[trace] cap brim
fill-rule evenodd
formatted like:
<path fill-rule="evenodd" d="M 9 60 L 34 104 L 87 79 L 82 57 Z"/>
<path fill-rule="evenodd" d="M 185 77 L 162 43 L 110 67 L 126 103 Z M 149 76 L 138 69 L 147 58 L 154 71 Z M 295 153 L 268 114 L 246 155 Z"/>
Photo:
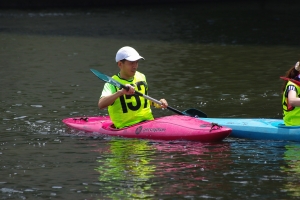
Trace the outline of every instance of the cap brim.
<path fill-rule="evenodd" d="M 141 59 L 145 60 L 143 57 L 139 56 L 130 56 L 124 59 L 127 59 L 125 60 L 132 61 L 136 61 Z"/>

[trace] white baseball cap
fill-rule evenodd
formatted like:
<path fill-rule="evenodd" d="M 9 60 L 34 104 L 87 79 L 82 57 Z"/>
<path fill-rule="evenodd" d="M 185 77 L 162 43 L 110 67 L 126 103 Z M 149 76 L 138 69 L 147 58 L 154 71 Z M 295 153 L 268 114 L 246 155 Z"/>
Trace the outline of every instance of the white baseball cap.
<path fill-rule="evenodd" d="M 116 62 L 120 61 L 121 60 L 125 59 L 129 61 L 135 61 L 140 59 L 144 59 L 145 60 L 142 56 L 140 56 L 138 52 L 133 48 L 128 46 L 125 46 L 118 50 L 117 54 L 116 55 Z"/>

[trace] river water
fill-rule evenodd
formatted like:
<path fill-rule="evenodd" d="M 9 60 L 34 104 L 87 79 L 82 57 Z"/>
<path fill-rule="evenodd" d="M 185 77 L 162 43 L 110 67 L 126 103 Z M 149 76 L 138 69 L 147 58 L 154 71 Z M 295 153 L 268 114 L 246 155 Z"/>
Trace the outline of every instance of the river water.
<path fill-rule="evenodd" d="M 139 70 L 147 75 L 151 97 L 167 99 L 170 106 L 180 110 L 196 108 L 213 117 L 281 118 L 281 82 L 279 77 L 299 60 L 299 30 L 298 3 L 267 3 L 263 6 L 257 3 L 237 3 L 160 5 L 109 7 L 93 9 L 0 10 L 0 80 L 1 88 L 0 121 L 0 199 L 274 199 L 295 199 L 300 197 L 299 183 L 300 179 L 299 143 L 279 141 L 260 141 L 229 138 L 217 143 L 202 143 L 179 141 L 171 142 L 123 139 L 106 137 L 86 137 L 80 132 L 68 129 L 60 120 L 68 117 L 106 115 L 108 110 L 99 110 L 96 105 L 104 84 L 88 70 L 93 68 L 109 75 L 117 73 L 118 69 L 114 61 L 115 53 L 120 47 L 128 45 L 137 49 L 147 60 L 139 62 Z M 170 111 L 153 109 L 155 117 L 175 114 Z"/>

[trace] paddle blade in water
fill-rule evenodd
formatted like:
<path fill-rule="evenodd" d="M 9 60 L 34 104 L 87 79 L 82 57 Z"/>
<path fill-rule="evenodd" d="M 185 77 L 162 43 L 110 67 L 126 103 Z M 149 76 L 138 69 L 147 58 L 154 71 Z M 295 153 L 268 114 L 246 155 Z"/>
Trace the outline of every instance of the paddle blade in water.
<path fill-rule="evenodd" d="M 193 108 L 183 111 L 184 114 L 192 117 L 201 118 L 207 118 L 207 114 L 206 114 L 203 112 L 199 110 Z"/>

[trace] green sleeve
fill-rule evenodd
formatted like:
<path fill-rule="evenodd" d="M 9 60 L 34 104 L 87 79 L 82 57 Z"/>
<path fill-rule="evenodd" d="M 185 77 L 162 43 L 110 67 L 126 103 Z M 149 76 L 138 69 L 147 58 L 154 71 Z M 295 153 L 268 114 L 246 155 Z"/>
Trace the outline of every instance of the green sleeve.
<path fill-rule="evenodd" d="M 102 93 L 100 97 L 101 98 L 105 96 L 111 95 L 112 94 L 116 92 L 117 91 L 115 87 L 116 86 L 111 85 L 113 84 L 105 83 L 104 87 L 103 88 Z"/>

